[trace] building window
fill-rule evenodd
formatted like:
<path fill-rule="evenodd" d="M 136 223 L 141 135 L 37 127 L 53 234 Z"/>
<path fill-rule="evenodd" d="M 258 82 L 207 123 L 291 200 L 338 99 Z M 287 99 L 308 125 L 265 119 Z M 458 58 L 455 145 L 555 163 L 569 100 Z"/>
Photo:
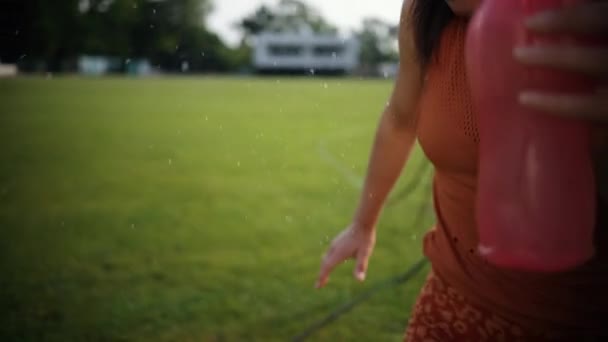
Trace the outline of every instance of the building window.
<path fill-rule="evenodd" d="M 270 55 L 275 56 L 296 56 L 301 55 L 302 51 L 302 47 L 294 45 L 272 45 L 268 47 L 268 51 Z"/>
<path fill-rule="evenodd" d="M 333 45 L 321 45 L 313 47 L 313 51 L 314 55 L 319 57 L 324 56 L 339 56 L 343 54 L 344 50 L 345 49 L 341 46 Z"/>

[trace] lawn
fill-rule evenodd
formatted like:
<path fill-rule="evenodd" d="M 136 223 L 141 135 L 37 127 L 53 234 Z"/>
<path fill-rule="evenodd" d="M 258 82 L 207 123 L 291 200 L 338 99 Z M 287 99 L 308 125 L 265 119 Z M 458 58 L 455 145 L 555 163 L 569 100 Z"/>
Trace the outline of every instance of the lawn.
<path fill-rule="evenodd" d="M 318 291 L 312 289 L 321 256 L 332 237 L 348 223 L 354 209 L 378 117 L 390 93 L 391 81 L 381 80 L 302 78 L 213 78 L 85 79 L 69 78 L 25 78 L 0 80 L 0 296 L 0 341 L 287 341 L 352 298 L 405 271 L 421 257 L 421 236 L 434 220 L 429 203 L 429 174 L 416 172 L 425 161 L 418 148 L 384 213 L 367 283 L 358 285 L 351 278 L 352 263 L 337 269 L 328 288 Z M 384 289 L 310 337 L 311 341 L 400 341 L 411 306 L 424 277 L 423 271 L 407 283 Z M 412 183 L 416 189 L 405 197 L 394 195 Z"/>

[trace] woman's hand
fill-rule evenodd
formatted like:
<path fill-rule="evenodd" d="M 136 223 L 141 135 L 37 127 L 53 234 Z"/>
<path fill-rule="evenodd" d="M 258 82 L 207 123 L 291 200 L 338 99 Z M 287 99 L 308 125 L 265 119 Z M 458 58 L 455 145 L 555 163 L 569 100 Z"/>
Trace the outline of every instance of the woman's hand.
<path fill-rule="evenodd" d="M 602 81 L 603 87 L 599 87 L 594 94 L 582 95 L 575 94 L 569 95 L 549 93 L 533 89 L 527 90 L 520 95 L 520 102 L 525 106 L 560 115 L 603 122 L 608 122 L 608 83 L 603 81 L 608 81 L 608 2 L 604 1 L 586 3 L 560 10 L 544 12 L 529 18 L 526 24 L 528 28 L 537 32 L 554 33 L 590 34 L 605 40 L 606 44 L 596 46 L 568 44 L 521 47 L 516 48 L 514 52 L 517 59 L 524 64 L 544 66 L 585 73 Z"/>
<path fill-rule="evenodd" d="M 356 259 L 356 266 L 354 272 L 354 277 L 360 281 L 364 281 L 366 274 L 369 259 L 375 246 L 376 232 L 375 228 L 371 227 L 364 227 L 358 224 L 353 223 L 342 232 L 332 241 L 331 245 L 322 262 L 319 276 L 316 284 L 316 288 L 322 288 L 327 284 L 330 274 L 337 265 L 349 259 Z"/>

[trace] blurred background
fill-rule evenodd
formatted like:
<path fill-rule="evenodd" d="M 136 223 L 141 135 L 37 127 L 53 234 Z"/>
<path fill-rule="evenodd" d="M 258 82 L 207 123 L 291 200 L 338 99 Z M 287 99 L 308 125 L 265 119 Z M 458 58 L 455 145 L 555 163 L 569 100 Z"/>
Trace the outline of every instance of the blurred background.
<path fill-rule="evenodd" d="M 433 222 L 428 164 L 418 148 L 384 211 L 367 282 L 359 285 L 351 278 L 352 262 L 337 269 L 328 288 L 318 292 L 313 287 L 321 257 L 333 237 L 349 223 L 361 188 L 377 120 L 389 97 L 398 62 L 397 37 L 401 0 L 306 0 L 0 0 L 0 287 L 0 341 L 400 341 L 412 306 L 425 275 L 420 239 Z"/>
<path fill-rule="evenodd" d="M 0 57 L 7 70 L 16 67 L 16 72 L 57 73 L 146 75 L 164 73 L 228 73 L 249 74 L 259 72 L 303 72 L 313 68 L 322 73 L 347 73 L 371 75 L 392 75 L 398 58 L 396 39 L 400 5 L 398 0 L 384 0 L 374 6 L 353 4 L 345 1 L 337 1 L 342 6 L 329 5 L 317 0 L 329 15 L 343 22 L 341 27 L 334 24 L 316 7 L 299 0 L 264 1 L 162 0 L 64 0 L 57 2 L 30 0 L 2 0 L 2 50 Z M 378 8 L 376 17 L 364 12 Z"/>

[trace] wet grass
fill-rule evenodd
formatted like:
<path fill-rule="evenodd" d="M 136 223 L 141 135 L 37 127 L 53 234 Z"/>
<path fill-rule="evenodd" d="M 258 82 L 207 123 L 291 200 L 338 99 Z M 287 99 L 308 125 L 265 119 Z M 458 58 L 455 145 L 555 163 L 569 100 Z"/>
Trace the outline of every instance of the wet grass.
<path fill-rule="evenodd" d="M 188 78 L 135 80 L 58 78 L 50 79 L 25 78 L 0 81 L 0 275 L 0 341 L 263 341 L 288 340 L 347 300 L 376 284 L 404 271 L 421 256 L 420 236 L 433 220 L 430 210 L 422 209 L 422 221 L 415 218 L 428 199 L 428 175 L 407 173 L 398 188 L 409 182 L 419 185 L 413 193 L 385 210 L 367 284 L 357 284 L 350 278 L 351 265 L 338 269 L 329 287 L 321 292 L 312 289 L 320 258 L 331 237 L 349 222 L 357 195 L 356 182 L 363 174 L 377 118 L 389 94 L 391 82 L 338 79 L 256 79 Z M 408 283 L 381 292 L 311 338 L 316 341 L 396 341 L 401 338 L 412 303 L 423 278 L 422 274 Z M 419 150 L 411 164 L 424 163 Z"/>

